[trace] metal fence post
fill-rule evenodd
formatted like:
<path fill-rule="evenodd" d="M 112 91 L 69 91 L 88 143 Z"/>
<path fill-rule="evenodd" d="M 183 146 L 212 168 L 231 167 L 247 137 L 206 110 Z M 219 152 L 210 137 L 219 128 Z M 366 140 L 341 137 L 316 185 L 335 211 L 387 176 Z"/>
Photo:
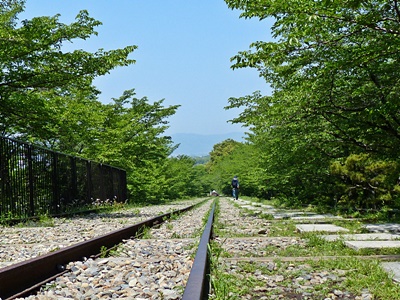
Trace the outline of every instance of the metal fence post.
<path fill-rule="evenodd" d="M 77 172 L 76 163 L 76 159 L 75 157 L 71 157 L 70 159 L 71 167 L 71 176 L 70 191 L 71 195 L 70 195 L 73 200 L 81 200 L 79 199 L 78 198 L 78 194 L 77 189 L 78 191 L 77 182 Z"/>
<path fill-rule="evenodd" d="M 86 198 L 87 204 L 90 204 L 92 201 L 92 189 L 93 191 L 92 184 L 92 178 L 91 165 L 91 161 L 87 161 L 86 163 L 87 177 L 86 175 L 87 185 L 87 200 Z"/>
<path fill-rule="evenodd" d="M 58 175 L 57 177 L 58 171 L 58 154 L 54 152 L 52 154 L 52 181 L 52 191 L 53 197 L 52 201 L 53 205 L 53 208 L 56 213 L 60 213 L 60 207 L 61 203 L 60 202 L 59 192 Z"/>
<path fill-rule="evenodd" d="M 28 167 L 28 179 L 29 199 L 29 205 L 28 216 L 34 216 L 35 212 L 34 197 L 34 187 L 33 168 L 32 149 L 32 145 L 26 145 L 27 149 Z"/>

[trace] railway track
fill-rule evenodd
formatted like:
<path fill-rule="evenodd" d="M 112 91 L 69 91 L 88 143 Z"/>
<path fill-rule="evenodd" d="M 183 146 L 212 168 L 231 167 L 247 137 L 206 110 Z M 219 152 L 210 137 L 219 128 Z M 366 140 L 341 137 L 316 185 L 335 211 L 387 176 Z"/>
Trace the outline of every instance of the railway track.
<path fill-rule="evenodd" d="M 53 279 L 38 283 L 35 289 L 40 291 L 26 299 L 168 299 L 200 300 L 205 299 L 317 299 L 331 300 L 346 299 L 356 300 L 389 299 L 400 299 L 400 289 L 379 271 L 378 263 L 387 260 L 400 260 L 398 253 L 360 253 L 344 249 L 339 242 L 331 244 L 321 241 L 313 235 L 305 235 L 296 231 L 292 220 L 272 220 L 261 213 L 255 213 L 239 206 L 237 202 L 220 197 L 218 201 L 209 201 L 204 205 L 188 211 L 178 218 L 174 212 L 172 219 L 165 221 L 165 215 L 155 222 L 158 226 L 152 229 L 141 230 L 144 236 L 141 240 L 131 233 L 126 237 L 122 237 L 123 243 L 113 241 L 117 246 L 104 250 L 104 242 L 97 243 L 95 252 L 100 254 L 92 256 L 85 254 L 86 258 L 62 263 L 55 261 L 50 263 L 58 269 Z M 2 273 L 5 269 L 0 270 L 0 284 L 15 281 Z M 25 291 L 19 294 L 14 292 L 3 299 L 20 299 Z M 382 291 L 387 285 L 390 290 L 389 296 L 383 296 Z M 371 276 L 368 272 L 379 273 L 378 279 Z M 21 272 L 13 278 L 17 278 L 28 275 Z M 213 223 L 215 210 L 217 223 Z M 49 259 L 42 257 L 48 264 Z M 149 228 L 150 224 L 141 227 Z M 314 219 L 315 224 L 321 222 Z M 66 247 L 65 254 L 70 251 Z"/>
<path fill-rule="evenodd" d="M 133 269 L 137 270 L 147 263 L 142 258 L 155 261 L 158 253 L 163 251 L 163 245 L 168 245 L 170 251 L 157 261 L 166 265 L 162 260 L 171 262 L 173 266 L 167 266 L 173 274 L 177 262 L 173 256 L 179 251 L 185 257 L 185 267 L 190 267 L 192 260 L 189 255 L 194 251 L 193 245 L 198 238 L 192 233 L 181 231 L 179 239 L 172 231 L 173 223 L 179 220 L 176 216 L 193 213 L 197 216 L 190 215 L 189 219 L 193 220 L 197 218 L 196 225 L 190 226 L 189 231 L 194 230 L 198 236 L 203 225 L 201 219 L 209 208 L 204 211 L 204 207 L 212 205 L 209 201 L 195 209 L 194 205 L 175 211 L 157 216 L 128 227 L 66 247 L 53 252 L 0 269 L 0 299 L 20 299 L 24 297 L 35 299 L 57 299 L 70 297 L 74 299 L 123 298 L 129 299 L 154 297 L 154 293 L 146 288 L 141 287 L 141 292 L 126 293 L 126 289 L 134 286 L 136 273 L 129 274 L 129 281 L 121 279 L 122 284 L 115 290 L 110 286 L 105 286 L 103 295 L 94 295 L 90 297 L 84 292 L 85 288 L 91 290 L 90 283 L 79 282 L 85 274 L 92 279 L 103 274 L 92 270 L 102 267 L 125 270 Z M 206 228 L 207 233 L 203 233 L 194 264 L 193 271 L 190 275 L 192 279 L 188 281 L 188 286 L 192 286 L 190 294 L 186 299 L 196 299 L 195 293 L 202 295 L 204 286 L 207 286 L 205 279 L 205 269 L 201 270 L 206 261 L 208 239 L 203 237 L 211 234 L 213 212 L 212 208 Z M 74 277 L 79 291 L 75 294 L 71 292 L 65 292 L 65 285 L 61 284 L 63 291 L 57 291 L 57 282 L 69 280 Z M 174 299 L 181 296 L 165 284 L 162 292 L 156 291 L 162 299 Z M 152 229 L 152 235 L 157 238 L 138 240 L 139 235 L 149 235 L 149 229 L 155 226 L 159 228 Z M 145 271 L 142 270 L 137 285 L 146 285 Z M 197 283 L 200 274 L 203 278 L 203 284 L 199 287 Z M 156 243 L 160 244 L 153 253 L 151 248 Z M 186 284 L 187 279 L 180 279 L 180 285 Z M 163 229 L 165 231 L 164 238 L 160 238 L 160 233 Z M 38 290 L 40 291 L 34 296 L 27 296 Z M 86 268 L 94 272 L 85 272 Z M 186 252 L 185 247 L 192 250 Z M 122 266 L 116 266 L 122 261 Z M 55 287 L 54 291 L 48 287 Z M 182 223 L 176 226 L 182 227 Z M 72 284 L 68 287 L 74 288 Z M 106 291 L 111 289 L 111 293 Z"/>
<path fill-rule="evenodd" d="M 198 203 L 201 199 L 186 201 L 154 206 L 136 207 L 118 211 L 98 213 L 81 216 L 75 216 L 68 218 L 43 218 L 38 222 L 26 222 L 12 227 L 0 226 L 0 234 L 2 238 L 0 240 L 0 268 L 54 251 L 87 240 L 124 228 L 131 224 L 135 224 L 168 212 L 181 209 L 194 204 Z"/>

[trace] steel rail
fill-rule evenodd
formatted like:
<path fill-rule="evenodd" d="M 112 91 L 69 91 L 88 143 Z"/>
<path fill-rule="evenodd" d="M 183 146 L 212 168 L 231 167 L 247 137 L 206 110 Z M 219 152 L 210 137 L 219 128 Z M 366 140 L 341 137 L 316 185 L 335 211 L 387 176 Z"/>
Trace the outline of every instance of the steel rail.
<path fill-rule="evenodd" d="M 209 242 L 212 236 L 213 230 L 213 226 L 215 207 L 215 201 L 214 201 L 209 217 L 201 238 L 192 267 L 183 295 L 182 300 L 199 300 L 208 299 L 209 287 L 210 289 L 209 278 L 206 276 L 209 275 L 209 255 L 208 248 Z"/>
<path fill-rule="evenodd" d="M 152 218 L 122 229 L 69 246 L 53 252 L 49 253 L 0 269 L 0 300 L 13 299 L 27 295 L 42 285 L 66 272 L 65 266 L 72 261 L 80 261 L 87 257 L 98 255 L 104 247 L 109 248 L 119 244 L 125 239 L 129 239 L 138 235 L 147 227 L 152 227 L 163 222 L 175 214 L 180 214 L 193 208 L 203 202 L 197 204 Z"/>

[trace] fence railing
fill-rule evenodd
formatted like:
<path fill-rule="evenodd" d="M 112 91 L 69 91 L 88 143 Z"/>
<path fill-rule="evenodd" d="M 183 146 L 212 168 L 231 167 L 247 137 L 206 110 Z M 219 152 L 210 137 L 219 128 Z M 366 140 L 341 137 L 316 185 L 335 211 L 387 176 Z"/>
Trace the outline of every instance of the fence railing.
<path fill-rule="evenodd" d="M 57 214 L 66 212 L 72 207 L 78 207 L 87 204 L 117 201 L 121 202 L 127 200 L 126 171 L 121 169 L 60 153 L 1 136 L 0 137 L 0 217 L 18 218 L 35 216 L 43 214 Z"/>

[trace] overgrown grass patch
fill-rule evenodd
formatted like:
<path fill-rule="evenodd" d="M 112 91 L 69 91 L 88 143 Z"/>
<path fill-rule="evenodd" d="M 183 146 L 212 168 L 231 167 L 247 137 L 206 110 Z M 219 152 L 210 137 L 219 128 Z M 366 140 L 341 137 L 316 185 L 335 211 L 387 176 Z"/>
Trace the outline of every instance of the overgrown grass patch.
<path fill-rule="evenodd" d="M 362 220 L 343 220 L 338 219 L 334 220 L 331 220 L 331 224 L 342 227 L 348 229 L 350 234 L 353 233 L 366 233 L 370 232 L 363 226 L 367 223 L 369 223 Z"/>
<path fill-rule="evenodd" d="M 334 241 L 328 241 L 324 239 L 317 233 L 306 233 L 301 235 L 301 239 L 305 242 L 285 247 L 279 247 L 272 245 L 270 245 L 262 249 L 266 254 L 268 256 L 280 256 L 284 257 L 309 256 L 360 256 L 383 255 L 400 255 L 400 248 L 365 249 L 355 250 L 346 246 L 343 239 L 341 239 Z"/>
<path fill-rule="evenodd" d="M 281 220 L 283 221 L 272 222 L 269 226 L 269 231 L 268 236 L 273 237 L 288 237 L 292 236 L 295 237 L 299 237 L 302 235 L 297 231 L 296 227 L 296 223 L 294 221 L 290 220 Z"/>
<path fill-rule="evenodd" d="M 400 299 L 400 287 L 392 281 L 390 277 L 381 267 L 377 260 L 362 260 L 354 258 L 347 258 L 338 260 L 326 260 L 299 262 L 283 262 L 278 259 L 273 262 L 256 262 L 220 263 L 213 266 L 213 296 L 209 299 L 245 299 L 249 296 L 254 297 L 248 299 L 256 299 L 260 297 L 270 297 L 281 295 L 289 299 L 322 299 L 332 297 L 336 294 L 345 297 L 339 299 L 352 299 L 368 292 L 375 299 L 387 300 Z"/>
<path fill-rule="evenodd" d="M 355 299 L 365 294 L 365 299 L 376 299 L 385 300 L 400 299 L 400 286 L 393 282 L 391 276 L 381 266 L 379 261 L 371 256 L 376 255 L 400 255 L 400 249 L 393 248 L 375 249 L 364 249 L 357 251 L 346 246 L 344 236 L 335 241 L 327 241 L 320 236 L 328 233 L 319 232 L 299 233 L 296 228 L 296 224 L 301 223 L 297 220 L 275 220 L 271 214 L 265 216 L 259 215 L 265 222 L 269 234 L 261 236 L 272 241 L 249 247 L 237 248 L 231 253 L 223 248 L 232 249 L 232 245 L 224 246 L 224 228 L 217 228 L 221 232 L 219 243 L 214 242 L 212 249 L 214 255 L 211 271 L 213 294 L 209 299 L 257 299 L 261 298 L 268 299 Z M 365 233 L 369 232 L 363 226 L 371 220 L 360 219 L 356 220 L 328 219 L 324 222 L 350 229 L 347 234 Z M 235 261 L 230 258 L 234 257 L 255 257 L 253 262 Z M 275 257 L 274 261 L 256 262 L 261 257 Z M 243 215 L 248 215 L 253 212 L 243 210 Z M 303 261 L 295 261 L 296 257 L 304 257 Z M 238 229 L 241 224 L 234 224 Z M 234 238 L 242 235 L 235 234 Z M 279 243 L 280 238 L 285 241 Z"/>
<path fill-rule="evenodd" d="M 394 283 L 391 277 L 381 266 L 379 260 L 372 260 L 352 258 L 342 258 L 339 260 L 323 260 L 316 262 L 311 262 L 312 268 L 321 268 L 333 270 L 341 269 L 345 271 L 345 279 L 342 284 L 342 287 L 354 293 L 360 295 L 366 288 L 373 295 L 374 299 L 378 299 L 385 300 L 400 299 L 400 287 L 398 284 Z"/>

